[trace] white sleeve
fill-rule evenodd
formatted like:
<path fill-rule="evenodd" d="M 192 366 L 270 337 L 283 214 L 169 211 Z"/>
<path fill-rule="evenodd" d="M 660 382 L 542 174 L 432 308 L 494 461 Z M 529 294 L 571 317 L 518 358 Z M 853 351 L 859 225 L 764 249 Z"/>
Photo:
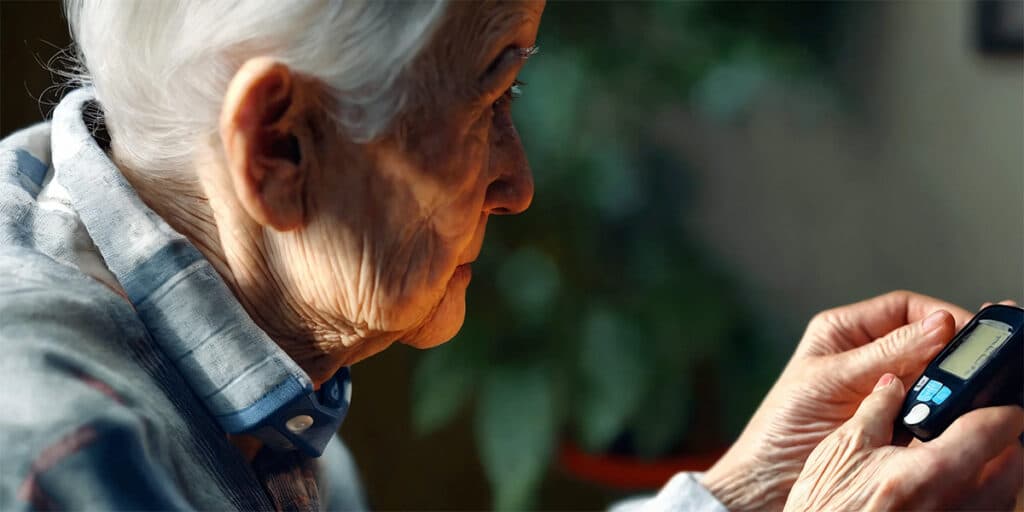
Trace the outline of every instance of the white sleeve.
<path fill-rule="evenodd" d="M 610 507 L 609 512 L 656 512 L 667 511 L 690 512 L 729 512 L 699 481 L 701 473 L 679 473 L 672 478 L 656 495 L 652 496 L 631 498 L 615 503 Z"/>

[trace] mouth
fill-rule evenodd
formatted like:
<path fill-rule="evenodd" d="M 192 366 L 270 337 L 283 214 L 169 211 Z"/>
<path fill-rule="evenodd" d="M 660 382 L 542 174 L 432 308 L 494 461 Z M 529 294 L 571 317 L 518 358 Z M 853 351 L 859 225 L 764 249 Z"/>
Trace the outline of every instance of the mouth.
<path fill-rule="evenodd" d="M 472 275 L 472 262 L 468 262 L 459 265 L 456 267 L 451 280 L 469 280 Z"/>
<path fill-rule="evenodd" d="M 482 248 L 487 218 L 486 213 L 481 217 L 467 252 L 464 252 L 461 256 L 467 260 L 457 265 L 454 272 L 453 278 L 463 278 L 468 279 L 472 273 L 471 265 L 475 262 L 480 253 Z"/>

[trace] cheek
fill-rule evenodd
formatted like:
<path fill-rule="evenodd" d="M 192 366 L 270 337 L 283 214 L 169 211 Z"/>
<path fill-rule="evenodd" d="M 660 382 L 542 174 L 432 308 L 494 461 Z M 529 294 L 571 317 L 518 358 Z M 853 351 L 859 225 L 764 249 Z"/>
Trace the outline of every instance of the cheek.
<path fill-rule="evenodd" d="M 458 129 L 438 130 L 422 138 L 419 145 L 396 145 L 375 148 L 364 169 L 338 164 L 326 171 L 314 201 L 320 210 L 306 230 L 304 249 L 291 256 L 294 263 L 302 259 L 307 268 L 294 277 L 321 315 L 342 317 L 350 323 L 388 331 L 401 331 L 432 323 L 437 330 L 427 338 L 442 338 L 461 317 L 466 283 L 456 283 L 452 273 L 474 241 L 486 193 L 491 115 L 482 115 Z M 353 162 L 339 157 L 334 162 Z"/>
<path fill-rule="evenodd" d="M 418 158 L 418 167 L 424 178 L 437 185 L 433 190 L 433 197 L 420 196 L 420 201 L 429 205 L 430 222 L 437 235 L 446 242 L 462 243 L 465 236 L 471 236 L 483 207 L 486 190 L 489 184 L 488 173 L 492 116 L 489 111 L 466 122 L 460 127 L 438 132 L 426 140 L 424 151 L 419 151 L 415 148 L 410 148 Z"/>
<path fill-rule="evenodd" d="M 417 166 L 427 178 L 441 183 L 447 191 L 460 190 L 475 184 L 486 171 L 486 164 L 489 151 L 491 125 L 493 121 L 493 113 L 489 108 L 452 116 L 445 129 L 437 129 L 436 123 L 423 123 L 432 129 L 423 135 L 418 144 L 407 148 L 406 153 L 416 160 Z"/>

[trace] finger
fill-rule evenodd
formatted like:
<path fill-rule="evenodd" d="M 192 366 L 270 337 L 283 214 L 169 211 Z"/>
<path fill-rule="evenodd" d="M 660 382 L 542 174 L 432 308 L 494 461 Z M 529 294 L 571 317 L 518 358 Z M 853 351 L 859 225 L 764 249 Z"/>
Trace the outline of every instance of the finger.
<path fill-rule="evenodd" d="M 937 459 L 954 464 L 960 474 L 969 475 L 979 474 L 984 465 L 997 456 L 1010 444 L 1019 444 L 1017 438 L 1024 430 L 1024 410 L 1017 406 L 1003 406 L 977 409 L 962 416 L 955 421 L 937 439 L 918 447 L 931 453 Z"/>
<path fill-rule="evenodd" d="M 999 302 L 998 304 L 1016 307 L 1020 307 L 1018 303 L 1011 299 L 1006 299 Z M 980 306 L 979 311 L 993 305 L 993 303 L 986 301 Z"/>
<path fill-rule="evenodd" d="M 1024 481 L 1024 449 L 1015 443 L 1008 446 L 998 455 L 985 465 L 980 475 L 962 473 L 958 467 L 947 464 L 945 477 L 937 478 L 932 475 L 925 476 L 926 480 L 943 482 L 920 502 L 921 510 L 971 510 L 982 511 L 1011 510 Z M 956 505 L 950 508 L 951 503 Z"/>
<path fill-rule="evenodd" d="M 1012 444 L 994 459 L 988 462 L 971 490 L 958 499 L 957 510 L 1007 510 L 1011 508 L 1024 482 L 1024 448 Z"/>
<path fill-rule="evenodd" d="M 997 457 L 986 464 L 980 476 L 976 488 L 961 503 L 960 509 L 967 510 L 1004 510 L 1010 508 L 1024 485 L 1024 448 L 1015 443 L 1006 447 Z"/>
<path fill-rule="evenodd" d="M 954 336 L 955 328 L 953 317 L 944 311 L 938 311 L 923 320 L 903 326 L 875 341 L 849 351 L 834 355 L 836 366 L 843 374 L 843 379 L 859 392 L 867 393 L 866 384 L 872 382 L 875 376 L 888 371 L 894 373 L 900 378 L 909 382 L 917 378 L 931 360 Z"/>
<path fill-rule="evenodd" d="M 895 291 L 868 300 L 832 309 L 822 313 L 820 317 L 826 318 L 843 332 L 854 333 L 862 333 L 860 345 L 884 336 L 903 325 L 919 321 L 938 310 L 944 310 L 952 314 L 958 326 L 963 327 L 972 316 L 970 312 L 958 306 L 938 299 L 907 291 Z"/>
<path fill-rule="evenodd" d="M 908 323 L 917 321 L 925 318 L 937 310 L 944 310 L 950 313 L 955 319 L 955 324 L 958 329 L 966 325 L 973 316 L 973 313 L 960 306 L 935 298 L 910 292 L 902 292 L 907 294 L 906 299 L 906 310 Z"/>
<path fill-rule="evenodd" d="M 850 422 L 861 430 L 867 437 L 869 446 L 873 448 L 889 444 L 892 437 L 894 422 L 901 408 L 905 392 L 903 385 L 899 378 L 893 374 L 887 372 L 879 379 L 871 393 L 862 402 Z"/>

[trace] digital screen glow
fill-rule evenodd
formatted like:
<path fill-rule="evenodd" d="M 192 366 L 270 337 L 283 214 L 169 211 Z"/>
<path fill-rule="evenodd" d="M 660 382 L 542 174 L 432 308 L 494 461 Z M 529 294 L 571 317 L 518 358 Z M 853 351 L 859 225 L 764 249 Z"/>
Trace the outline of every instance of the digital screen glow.
<path fill-rule="evenodd" d="M 944 360 L 939 364 L 939 368 L 948 372 L 964 380 L 968 379 L 991 358 L 994 353 L 1008 340 L 1012 333 L 1012 327 L 1004 323 L 987 319 L 981 320 L 953 352 L 946 356 Z"/>

